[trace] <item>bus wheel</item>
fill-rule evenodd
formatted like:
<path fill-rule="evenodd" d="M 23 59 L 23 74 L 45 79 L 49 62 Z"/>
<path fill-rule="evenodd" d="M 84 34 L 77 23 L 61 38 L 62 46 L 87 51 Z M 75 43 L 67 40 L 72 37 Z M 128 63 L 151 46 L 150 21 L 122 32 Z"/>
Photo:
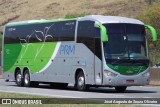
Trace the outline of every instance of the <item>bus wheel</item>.
<path fill-rule="evenodd" d="M 125 92 L 127 87 L 128 86 L 116 86 L 115 89 L 117 92 Z"/>
<path fill-rule="evenodd" d="M 81 72 L 77 75 L 76 82 L 76 86 L 77 90 L 81 91 L 85 91 L 89 89 L 89 86 L 85 84 L 85 77 L 83 72 Z"/>
<path fill-rule="evenodd" d="M 32 81 L 31 83 L 30 78 L 30 77 L 28 69 L 27 68 L 24 72 L 24 79 L 23 77 L 24 81 L 23 79 L 24 83 L 24 86 L 27 87 L 38 87 L 39 83 L 38 82 L 34 82 Z"/>
<path fill-rule="evenodd" d="M 23 79 L 21 73 L 21 71 L 19 69 L 16 73 L 16 82 L 17 86 L 23 86 L 24 84 L 23 83 Z"/>

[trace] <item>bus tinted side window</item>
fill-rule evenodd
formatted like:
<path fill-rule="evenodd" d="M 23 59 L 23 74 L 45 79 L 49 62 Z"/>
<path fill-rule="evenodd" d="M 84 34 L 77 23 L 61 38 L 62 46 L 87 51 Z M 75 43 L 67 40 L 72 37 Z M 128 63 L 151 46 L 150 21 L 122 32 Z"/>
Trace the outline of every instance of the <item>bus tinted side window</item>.
<path fill-rule="evenodd" d="M 4 44 L 18 43 L 19 43 L 18 39 L 13 35 L 16 35 L 16 31 L 15 33 L 16 28 L 14 27 L 7 27 L 5 28 L 4 37 Z"/>
<path fill-rule="evenodd" d="M 65 22 L 60 22 L 59 29 L 60 33 L 59 34 L 59 41 L 74 41 L 75 33 L 75 29 L 76 21 L 63 21 Z"/>
<path fill-rule="evenodd" d="M 95 55 L 101 59 L 102 58 L 101 53 L 101 42 L 100 33 L 100 29 L 95 27 L 94 28 L 94 24 L 95 22 L 93 21 L 80 21 L 78 24 L 77 38 L 77 42 L 80 43 L 82 43 L 86 45 Z"/>
<path fill-rule="evenodd" d="M 95 33 L 96 28 L 94 26 L 94 21 L 80 21 L 78 24 L 78 29 L 77 36 L 78 38 L 82 37 L 86 37 L 89 38 L 87 37 L 92 37 L 92 38 L 96 36 Z"/>
<path fill-rule="evenodd" d="M 48 23 L 34 24 L 23 25 L 15 26 L 6 27 L 5 33 L 5 37 L 4 42 L 5 44 L 18 43 L 26 43 L 43 42 L 48 42 L 65 41 L 74 41 L 75 30 L 75 26 L 76 22 L 75 20 L 71 21 L 55 22 Z"/>
<path fill-rule="evenodd" d="M 14 26 L 6 27 L 5 31 L 5 35 L 4 42 L 5 44 L 22 43 L 26 43 L 43 42 L 51 42 L 58 41 L 59 35 L 59 29 L 58 31 L 59 23 L 57 22 L 54 22 L 50 23 L 34 24 L 22 25 L 18 26 Z"/>
<path fill-rule="evenodd" d="M 58 31 L 59 25 L 59 23 L 57 22 L 53 22 L 49 23 L 35 24 L 33 24 L 29 25 L 28 27 L 26 26 L 22 29 L 27 29 L 22 33 L 27 32 L 25 33 L 29 32 L 31 33 L 27 36 L 30 36 L 29 42 L 52 42 L 58 41 L 59 33 L 59 29 Z"/>
<path fill-rule="evenodd" d="M 45 34 L 46 32 L 46 37 L 45 41 L 48 42 L 54 42 L 58 41 L 59 37 L 60 30 L 59 29 L 60 23 L 58 22 L 53 22 L 47 26 L 45 30 L 44 28 Z M 48 27 L 48 28 L 47 29 L 47 27 Z"/>
<path fill-rule="evenodd" d="M 94 51 L 94 30 L 93 29 L 94 25 L 94 21 L 80 21 L 79 23 L 78 21 L 78 26 L 77 37 L 77 41 L 78 43 L 82 43 L 86 45 L 93 53 Z"/>

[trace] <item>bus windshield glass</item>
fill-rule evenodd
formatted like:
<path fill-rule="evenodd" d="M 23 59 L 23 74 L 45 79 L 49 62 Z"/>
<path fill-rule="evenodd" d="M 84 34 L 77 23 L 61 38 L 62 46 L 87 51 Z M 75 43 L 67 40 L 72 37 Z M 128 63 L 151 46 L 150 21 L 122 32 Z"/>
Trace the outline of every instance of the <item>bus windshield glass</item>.
<path fill-rule="evenodd" d="M 147 58 L 146 43 L 145 29 L 144 25 L 132 24 L 104 24 L 105 28 L 106 27 L 108 35 L 108 42 L 107 42 L 103 44 L 104 50 L 104 55 L 106 60 L 124 59 L 135 60 L 144 60 L 149 58 Z"/>

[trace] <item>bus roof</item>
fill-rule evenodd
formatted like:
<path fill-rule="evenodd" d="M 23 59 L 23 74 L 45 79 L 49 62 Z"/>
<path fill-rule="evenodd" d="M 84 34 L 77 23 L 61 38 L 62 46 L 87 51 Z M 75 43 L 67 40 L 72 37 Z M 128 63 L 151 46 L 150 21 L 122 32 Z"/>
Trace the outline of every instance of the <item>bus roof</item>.
<path fill-rule="evenodd" d="M 95 20 L 103 24 L 106 23 L 124 23 L 139 24 L 144 25 L 144 23 L 136 19 L 129 18 L 117 16 L 110 16 L 96 15 L 91 15 L 87 16 L 79 18 L 79 20 Z"/>
<path fill-rule="evenodd" d="M 111 16 L 95 15 L 90 15 L 86 16 L 77 18 L 65 19 L 55 19 L 47 20 L 43 19 L 37 20 L 29 20 L 25 21 L 13 22 L 6 24 L 6 26 L 17 26 L 21 25 L 36 24 L 44 23 L 57 22 L 63 21 L 76 20 L 81 21 L 86 20 L 90 20 L 97 21 L 103 24 L 106 23 L 126 23 L 139 24 L 144 25 L 144 23 L 136 19 L 129 18 L 117 16 Z"/>
<path fill-rule="evenodd" d="M 76 18 L 72 18 L 70 19 L 54 19 L 48 20 L 44 19 L 36 20 L 28 20 L 24 21 L 12 22 L 6 24 L 6 26 L 18 26 L 22 25 L 35 24 L 45 23 L 56 22 L 67 21 L 72 20 L 76 20 Z"/>

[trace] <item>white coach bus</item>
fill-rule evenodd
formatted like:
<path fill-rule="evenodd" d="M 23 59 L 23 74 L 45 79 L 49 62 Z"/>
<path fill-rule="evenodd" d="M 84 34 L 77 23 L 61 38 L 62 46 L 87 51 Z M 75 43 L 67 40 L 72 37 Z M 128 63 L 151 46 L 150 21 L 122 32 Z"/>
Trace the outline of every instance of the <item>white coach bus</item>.
<path fill-rule="evenodd" d="M 23 86 L 27 87 L 34 86 L 38 86 L 39 83 L 48 83 L 55 87 L 59 87 L 63 88 L 67 87 L 68 83 L 74 84 L 77 89 L 81 91 L 86 90 L 91 86 L 95 87 L 99 87 L 103 86 L 108 87 L 115 87 L 116 91 L 120 92 L 124 92 L 128 86 L 141 86 L 149 84 L 150 77 L 150 73 L 148 53 L 146 29 L 149 29 L 151 32 L 153 41 L 157 40 L 156 30 L 152 26 L 146 25 L 142 22 L 138 20 L 129 18 L 114 16 L 91 15 L 72 19 L 43 20 L 33 20 L 9 23 L 5 25 L 4 29 L 2 45 L 2 74 L 3 78 L 16 80 L 16 84 L 19 86 Z"/>

